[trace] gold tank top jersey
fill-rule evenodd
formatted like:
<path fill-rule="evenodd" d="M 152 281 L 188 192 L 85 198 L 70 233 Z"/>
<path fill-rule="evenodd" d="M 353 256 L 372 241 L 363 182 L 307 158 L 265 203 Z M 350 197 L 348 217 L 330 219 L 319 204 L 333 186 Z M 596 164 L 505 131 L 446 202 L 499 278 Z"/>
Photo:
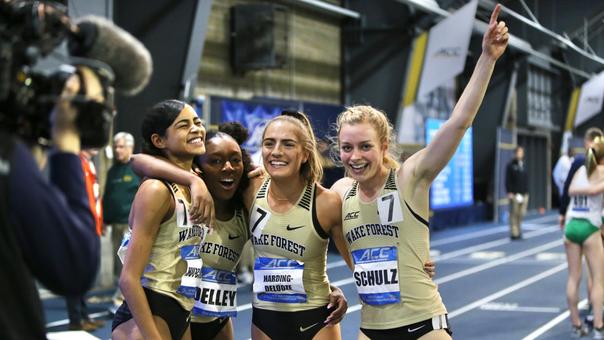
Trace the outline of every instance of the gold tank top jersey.
<path fill-rule="evenodd" d="M 358 182 L 354 182 L 344 197 L 342 210 L 343 220 L 343 232 L 353 258 L 355 266 L 353 275 L 362 304 L 362 328 L 373 329 L 391 329 L 411 324 L 428 319 L 436 315 L 446 314 L 446 310 L 435 284 L 424 270 L 424 264 L 429 258 L 429 232 L 428 223 L 411 209 L 398 189 L 398 185 L 395 171 L 391 170 L 384 186 L 376 199 L 370 202 L 361 202 L 358 192 Z"/>
<path fill-rule="evenodd" d="M 190 204 L 178 186 L 172 183 L 166 183 L 174 198 L 175 202 L 174 214 L 166 221 L 161 224 L 150 254 L 149 262 L 146 266 L 141 279 L 142 286 L 175 299 L 180 303 L 183 308 L 190 311 L 193 307 L 195 294 L 201 275 L 202 261 L 200 257 L 200 247 L 209 229 L 204 225 L 193 224 L 190 220 L 188 211 Z"/>
<path fill-rule="evenodd" d="M 236 300 L 237 286 L 235 270 L 245 244 L 249 239 L 249 231 L 243 210 L 236 210 L 234 216 L 226 221 L 217 220 L 215 228 L 206 238 L 204 243 L 201 247 L 201 257 L 203 261 L 202 276 L 196 298 L 195 305 L 191 321 L 205 323 L 210 322 L 219 317 L 225 317 L 236 316 Z"/>
<path fill-rule="evenodd" d="M 312 183 L 306 185 L 296 204 L 285 213 L 278 213 L 271 210 L 268 202 L 269 178 L 262 185 L 256 195 L 256 199 L 250 215 L 250 231 L 255 252 L 254 275 L 254 307 L 263 309 L 279 311 L 298 311 L 316 308 L 327 305 L 330 291 L 326 270 L 327 235 L 321 227 L 316 216 L 315 196 L 316 186 Z"/>

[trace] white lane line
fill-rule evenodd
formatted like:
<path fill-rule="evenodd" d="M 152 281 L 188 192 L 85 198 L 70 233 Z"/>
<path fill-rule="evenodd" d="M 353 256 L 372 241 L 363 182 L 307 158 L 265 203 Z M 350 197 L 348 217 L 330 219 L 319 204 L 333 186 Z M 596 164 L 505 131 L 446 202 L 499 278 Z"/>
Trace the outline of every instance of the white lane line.
<path fill-rule="evenodd" d="M 503 251 L 479 251 L 481 252 L 476 252 L 472 253 L 469 257 L 472 259 L 491 260 L 492 260 L 505 257 L 506 253 Z"/>
<path fill-rule="evenodd" d="M 494 302 L 490 303 L 487 303 L 479 307 L 482 310 L 494 311 L 513 312 L 520 312 L 543 313 L 559 313 L 561 308 L 555 307 L 548 307 L 526 306 L 520 306 L 516 303 L 503 303 Z"/>
<path fill-rule="evenodd" d="M 431 241 L 431 246 L 433 247 L 457 242 L 480 237 L 509 231 L 509 225 L 499 225 L 495 227 L 490 227 L 486 230 L 482 230 L 461 235 L 450 237 L 443 237 L 442 239 Z M 526 221 L 523 225 L 529 227 L 526 229 L 537 229 L 537 227 L 544 227 L 542 226 L 537 226 L 536 223 L 551 222 L 555 220 L 550 216 L 543 216 L 530 221 Z"/>
<path fill-rule="evenodd" d="M 531 277 L 525 280 L 508 287 L 508 288 L 501 290 L 496 293 L 490 295 L 475 301 L 458 309 L 453 311 L 448 314 L 449 320 L 463 314 L 474 309 L 494 300 L 518 290 L 541 280 L 557 273 L 567 268 L 567 264 L 565 263 L 552 268 L 537 275 Z"/>
<path fill-rule="evenodd" d="M 250 303 L 246 303 L 248 304 L 241 305 L 237 307 L 237 311 L 239 312 L 247 310 L 252 308 L 252 304 Z"/>
<path fill-rule="evenodd" d="M 338 260 L 333 262 L 327 263 L 326 267 L 326 271 L 327 270 L 339 267 L 346 266 L 346 262 L 343 260 Z"/>
<path fill-rule="evenodd" d="M 69 319 L 62 319 L 64 320 L 59 320 L 52 322 L 46 324 L 46 328 L 50 328 L 55 327 L 66 325 L 69 323 Z M 98 318 L 103 318 L 111 314 L 107 311 L 103 311 L 101 312 L 100 312 L 89 314 L 89 317 L 93 319 Z"/>
<path fill-rule="evenodd" d="M 561 322 L 568 318 L 570 314 L 568 310 L 560 314 L 553 319 L 548 322 L 531 333 L 521 340 L 533 340 L 540 336 Z M 579 309 L 580 309 L 587 305 L 588 301 L 589 300 L 585 299 L 580 301 L 578 305 Z"/>
<path fill-rule="evenodd" d="M 538 261 L 566 261 L 567 259 L 566 254 L 562 252 L 553 252 L 555 253 L 549 252 L 545 252 L 543 253 L 537 254 L 536 259 Z"/>
<path fill-rule="evenodd" d="M 85 331 L 64 331 L 62 332 L 47 332 L 46 336 L 48 340 L 101 340 L 101 339 Z"/>
<path fill-rule="evenodd" d="M 467 240 L 481 237 L 504 232 L 509 230 L 509 226 L 498 226 L 496 227 L 492 227 L 488 229 L 460 235 L 441 239 L 437 240 L 431 241 L 431 246 L 439 246 L 453 243 Z"/>
<path fill-rule="evenodd" d="M 436 256 L 432 259 L 435 261 L 441 261 L 464 255 L 472 253 L 478 251 L 484 250 L 508 244 L 512 242 L 509 237 L 503 238 L 476 245 Z M 533 238 L 549 233 L 558 231 L 560 229 L 557 227 L 549 227 L 525 234 L 525 239 Z"/>
<path fill-rule="evenodd" d="M 529 249 L 506 257 L 495 260 L 476 266 L 454 273 L 436 280 L 433 280 L 438 284 L 442 284 L 451 281 L 488 269 L 519 259 L 524 257 L 531 256 L 538 253 L 561 245 L 563 241 L 561 240 L 557 240 L 545 244 L 538 247 Z"/>

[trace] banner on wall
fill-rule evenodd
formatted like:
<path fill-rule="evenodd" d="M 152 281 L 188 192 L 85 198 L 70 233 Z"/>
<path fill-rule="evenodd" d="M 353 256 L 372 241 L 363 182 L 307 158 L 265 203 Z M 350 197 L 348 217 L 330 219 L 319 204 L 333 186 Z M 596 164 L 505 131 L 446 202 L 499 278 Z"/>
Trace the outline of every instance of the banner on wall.
<path fill-rule="evenodd" d="M 430 30 L 417 97 L 423 96 L 427 94 L 451 79 L 463 72 L 468 51 L 478 0 L 473 0 L 433 27 Z"/>
<path fill-rule="evenodd" d="M 600 73 L 583 84 L 581 88 L 574 124 L 575 127 L 586 121 L 601 111 L 604 98 L 604 72 Z"/>
<path fill-rule="evenodd" d="M 221 100 L 220 107 L 221 116 L 219 123 L 236 121 L 242 124 L 248 130 L 249 138 L 242 146 L 252 154 L 256 153 L 260 148 L 262 140 L 262 134 L 267 121 L 281 113 L 285 107 L 281 106 L 234 100 Z"/>
<path fill-rule="evenodd" d="M 418 97 L 415 103 L 409 106 L 405 107 L 401 113 L 397 128 L 397 142 L 405 144 L 427 144 L 425 137 L 425 127 L 424 125 L 428 118 L 444 120 L 448 119 L 456 103 L 455 95 L 457 91 L 457 87 L 454 79 L 450 79 L 440 86 L 424 96 Z"/>
<path fill-rule="evenodd" d="M 429 118 L 447 119 L 456 101 L 455 94 L 455 77 L 463 72 L 470 42 L 477 5 L 477 1 L 475 0 L 464 6 L 446 19 L 440 22 L 429 31 L 427 39 L 416 39 L 411 63 L 408 67 L 405 91 L 405 99 L 397 121 L 397 142 L 405 144 L 426 144 L 424 137 L 424 121 Z M 416 94 L 414 89 L 416 85 L 418 89 Z M 423 45 L 419 42 L 427 40 Z M 421 66 L 421 74 L 417 71 Z"/>
<path fill-rule="evenodd" d="M 210 98 L 211 124 L 219 124 L 225 122 L 238 121 L 248 130 L 249 138 L 242 146 L 251 154 L 253 159 L 257 164 L 261 164 L 261 159 L 260 152 L 262 140 L 262 135 L 267 122 L 272 118 L 280 114 L 284 110 L 299 110 L 307 114 L 310 120 L 316 137 L 320 139 L 333 134 L 332 127 L 335 123 L 338 115 L 344 107 L 337 105 L 307 102 L 290 101 L 268 98 L 256 98 L 252 100 L 241 100 L 214 96 Z"/>
<path fill-rule="evenodd" d="M 472 144 L 472 127 L 470 127 L 464 135 L 455 153 L 447 165 L 443 168 L 434 181 L 430 190 L 430 208 L 436 210 L 446 208 L 469 206 L 473 204 L 473 167 Z M 443 120 L 428 118 L 425 123 L 426 142 L 429 144 L 437 132 L 444 123 Z"/>

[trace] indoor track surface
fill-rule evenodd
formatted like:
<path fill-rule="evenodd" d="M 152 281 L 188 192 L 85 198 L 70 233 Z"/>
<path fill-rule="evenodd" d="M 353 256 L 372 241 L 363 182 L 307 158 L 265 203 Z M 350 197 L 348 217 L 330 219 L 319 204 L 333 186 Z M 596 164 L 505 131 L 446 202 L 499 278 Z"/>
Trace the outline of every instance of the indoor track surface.
<path fill-rule="evenodd" d="M 567 268 L 561 231 L 557 224 L 557 214 L 553 212 L 545 215 L 527 217 L 523 225 L 524 239 L 512 242 L 508 235 L 508 226 L 501 224 L 485 223 L 433 232 L 431 241 L 432 257 L 438 266 L 435 280 L 448 311 L 454 339 L 487 339 L 491 340 L 530 339 L 568 339 L 571 334 L 565 295 Z M 348 312 L 341 325 L 342 339 L 357 339 L 360 318 L 360 306 L 351 274 L 338 254 L 330 253 L 328 260 L 328 275 L 331 282 L 343 290 L 349 302 Z M 235 339 L 248 339 L 250 335 L 251 311 L 251 286 L 239 287 L 238 301 L 239 307 L 238 317 L 234 319 Z M 43 299 L 49 332 L 65 331 L 67 327 L 65 304 L 61 298 L 51 296 Z M 95 338 L 110 339 L 110 314 L 106 312 L 112 292 L 95 292 L 89 307 L 93 316 L 107 320 L 106 326 L 91 333 Z M 582 284 L 580 301 L 585 305 L 586 285 Z M 79 331 L 72 339 L 87 339 Z M 67 339 L 65 332 L 58 338 Z"/>

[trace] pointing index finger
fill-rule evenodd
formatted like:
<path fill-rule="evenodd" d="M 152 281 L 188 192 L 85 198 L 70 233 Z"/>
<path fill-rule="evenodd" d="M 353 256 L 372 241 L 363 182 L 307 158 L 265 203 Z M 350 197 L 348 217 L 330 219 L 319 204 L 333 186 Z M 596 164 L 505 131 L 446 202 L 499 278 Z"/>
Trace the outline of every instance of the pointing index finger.
<path fill-rule="evenodd" d="M 497 4 L 491 15 L 489 24 L 497 23 L 498 16 L 501 10 L 501 5 L 499 4 Z"/>

